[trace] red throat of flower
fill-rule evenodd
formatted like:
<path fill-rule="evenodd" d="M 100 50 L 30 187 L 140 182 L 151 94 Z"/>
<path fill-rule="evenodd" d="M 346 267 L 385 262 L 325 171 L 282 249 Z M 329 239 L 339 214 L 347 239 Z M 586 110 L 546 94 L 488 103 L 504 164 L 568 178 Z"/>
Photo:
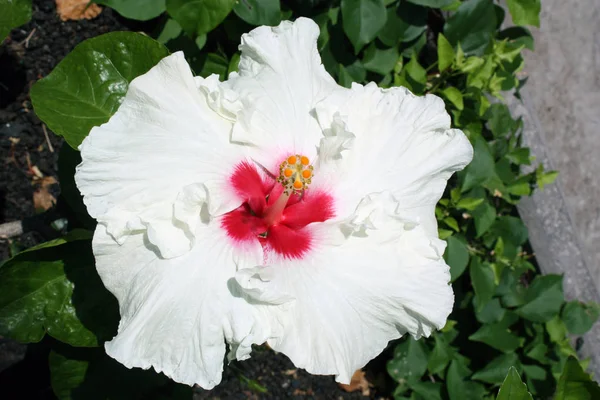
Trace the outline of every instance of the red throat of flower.
<path fill-rule="evenodd" d="M 266 258 L 272 253 L 288 258 L 302 258 L 314 245 L 314 237 L 308 225 L 314 222 L 322 222 L 333 217 L 333 200 L 330 195 L 322 191 L 309 188 L 313 178 L 313 168 L 308 158 L 300 155 L 291 155 L 280 164 L 278 177 L 261 175 L 256 166 L 245 161 L 237 165 L 229 181 L 241 201 L 241 206 L 222 217 L 221 224 L 231 238 L 242 245 L 254 241 L 259 241 L 265 251 Z"/>

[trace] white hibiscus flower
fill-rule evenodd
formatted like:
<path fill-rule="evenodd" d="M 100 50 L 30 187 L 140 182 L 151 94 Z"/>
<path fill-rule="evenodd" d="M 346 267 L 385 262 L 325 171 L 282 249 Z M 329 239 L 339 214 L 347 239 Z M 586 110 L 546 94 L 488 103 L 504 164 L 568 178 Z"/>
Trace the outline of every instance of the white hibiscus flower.
<path fill-rule="evenodd" d="M 416 97 L 404 88 L 380 89 L 373 85 L 340 88 L 323 68 L 316 47 L 318 28 L 310 19 L 301 18 L 274 28 L 260 27 L 242 37 L 239 72 L 225 82 L 194 77 L 181 52 L 168 56 L 146 74 L 135 79 L 118 111 L 107 124 L 94 128 L 80 147 L 83 161 L 75 176 L 90 214 L 99 221 L 93 243 L 97 267 L 104 284 L 119 300 L 121 320 L 116 338 L 106 344 L 107 353 L 128 367 L 155 368 L 179 382 L 210 388 L 220 382 L 226 345 L 230 345 L 229 359 L 247 359 L 253 344 L 267 342 L 274 350 L 285 353 L 296 365 L 316 374 L 335 374 L 338 381 L 348 383 L 353 372 L 374 357 L 392 340 L 408 332 L 418 339 L 443 326 L 454 304 L 448 269 L 442 258 L 444 243 L 438 239 L 434 209 L 452 173 L 463 168 L 472 159 L 472 147 L 461 131 L 452 129 L 442 100 L 434 96 Z"/>

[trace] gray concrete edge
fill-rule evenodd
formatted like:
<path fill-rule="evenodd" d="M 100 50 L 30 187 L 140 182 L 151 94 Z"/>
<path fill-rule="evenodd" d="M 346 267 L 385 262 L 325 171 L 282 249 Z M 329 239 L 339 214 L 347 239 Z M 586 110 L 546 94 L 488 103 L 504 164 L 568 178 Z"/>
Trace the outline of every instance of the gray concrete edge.
<path fill-rule="evenodd" d="M 542 190 L 538 189 L 529 197 L 523 198 L 518 206 L 519 213 L 529 231 L 529 238 L 542 273 L 547 274 L 564 274 L 564 290 L 567 301 L 574 300 L 600 302 L 600 297 L 582 251 L 578 235 L 564 198 L 560 177 L 551 185 L 547 186 Z M 541 163 L 549 170 L 553 169 L 553 163 L 549 156 L 537 114 L 531 104 L 527 88 L 522 88 L 520 100 L 508 92 L 504 98 L 514 118 L 521 117 L 523 121 L 523 145 L 529 147 L 536 164 Z M 592 373 L 597 381 L 600 376 L 600 323 L 596 323 L 590 331 L 583 336 L 584 343 L 578 353 L 581 358 L 589 357 L 591 361 L 588 372 Z"/>

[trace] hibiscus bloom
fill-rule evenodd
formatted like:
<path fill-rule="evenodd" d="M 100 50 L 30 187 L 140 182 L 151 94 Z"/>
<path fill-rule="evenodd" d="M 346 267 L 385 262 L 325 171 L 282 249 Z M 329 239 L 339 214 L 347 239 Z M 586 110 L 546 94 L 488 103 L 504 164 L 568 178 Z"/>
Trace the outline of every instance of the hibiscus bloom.
<path fill-rule="evenodd" d="M 179 382 L 210 388 L 219 383 L 227 345 L 229 359 L 246 359 L 253 344 L 268 343 L 274 350 L 285 353 L 296 365 L 316 374 L 335 374 L 338 381 L 348 383 L 353 372 L 374 357 L 392 340 L 408 332 L 418 339 L 443 326 L 454 304 L 448 268 L 443 259 L 444 242 L 438 239 L 434 209 L 452 173 L 463 168 L 472 158 L 472 146 L 461 131 L 452 129 L 442 100 L 434 96 L 417 97 L 404 88 L 381 89 L 373 84 L 346 89 L 337 85 L 322 66 L 316 45 L 319 29 L 310 19 L 303 18 L 274 27 L 260 27 L 242 37 L 239 71 L 220 83 L 217 77 L 194 77 L 181 52 L 170 55 L 144 75 L 132 81 L 122 105 L 107 123 L 93 129 L 80 147 L 83 160 L 75 176 L 90 214 L 99 221 L 92 245 L 100 278 L 119 301 L 121 317 L 117 336 L 106 344 L 107 353 L 128 367 L 155 368 Z"/>

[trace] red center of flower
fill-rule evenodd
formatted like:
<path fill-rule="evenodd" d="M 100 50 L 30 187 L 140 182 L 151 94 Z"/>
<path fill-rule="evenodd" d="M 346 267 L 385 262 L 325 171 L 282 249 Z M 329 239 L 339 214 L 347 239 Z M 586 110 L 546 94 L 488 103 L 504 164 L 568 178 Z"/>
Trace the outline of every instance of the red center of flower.
<path fill-rule="evenodd" d="M 313 170 L 307 157 L 298 155 L 289 157 L 281 164 L 278 176 L 267 173 L 261 174 L 255 165 L 244 161 L 237 165 L 229 181 L 242 203 L 240 207 L 222 216 L 221 225 L 235 242 L 243 244 L 253 241 L 259 241 L 265 251 L 265 259 L 272 252 L 287 258 L 300 258 L 310 250 L 313 244 L 313 236 L 307 225 L 314 222 L 322 222 L 334 216 L 332 196 L 322 191 L 310 189 Z"/>

